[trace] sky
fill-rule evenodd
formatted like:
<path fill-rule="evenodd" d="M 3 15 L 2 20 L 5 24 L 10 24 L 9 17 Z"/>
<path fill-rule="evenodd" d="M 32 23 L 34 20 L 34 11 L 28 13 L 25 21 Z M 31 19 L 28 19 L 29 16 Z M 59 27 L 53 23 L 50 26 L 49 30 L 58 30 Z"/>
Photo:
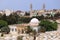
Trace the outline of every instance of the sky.
<path fill-rule="evenodd" d="M 46 6 L 45 10 L 46 8 L 47 10 L 50 9 L 60 9 L 60 0 L 0 0 L 0 10 L 8 9 L 15 10 L 22 10 L 26 11 L 30 10 L 30 7 L 29 9 L 31 2 L 33 6 L 33 10 L 38 10 L 42 9 L 42 6 L 44 2 Z"/>

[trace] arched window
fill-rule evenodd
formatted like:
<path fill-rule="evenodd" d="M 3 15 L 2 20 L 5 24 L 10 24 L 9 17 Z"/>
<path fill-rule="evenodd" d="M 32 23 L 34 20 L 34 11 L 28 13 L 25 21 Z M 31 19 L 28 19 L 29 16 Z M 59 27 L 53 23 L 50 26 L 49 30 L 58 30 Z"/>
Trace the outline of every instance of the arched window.
<path fill-rule="evenodd" d="M 12 30 L 13 31 L 14 31 L 13 27 Z"/>
<path fill-rule="evenodd" d="M 16 27 L 15 30 L 16 31 L 17 31 Z"/>

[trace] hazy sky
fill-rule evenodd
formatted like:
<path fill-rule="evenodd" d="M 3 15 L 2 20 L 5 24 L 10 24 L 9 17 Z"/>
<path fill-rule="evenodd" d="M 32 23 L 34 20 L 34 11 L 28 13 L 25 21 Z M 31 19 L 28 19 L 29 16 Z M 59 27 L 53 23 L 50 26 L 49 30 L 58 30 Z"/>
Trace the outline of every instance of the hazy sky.
<path fill-rule="evenodd" d="M 8 9 L 21 10 L 25 10 L 25 11 L 29 10 L 29 6 L 31 2 L 33 6 L 33 10 L 34 9 L 38 10 L 36 9 L 42 9 L 42 4 L 45 3 L 46 7 L 46 9 L 55 9 L 53 8 L 58 9 L 60 9 L 60 0 L 0 0 L 0 10 Z"/>

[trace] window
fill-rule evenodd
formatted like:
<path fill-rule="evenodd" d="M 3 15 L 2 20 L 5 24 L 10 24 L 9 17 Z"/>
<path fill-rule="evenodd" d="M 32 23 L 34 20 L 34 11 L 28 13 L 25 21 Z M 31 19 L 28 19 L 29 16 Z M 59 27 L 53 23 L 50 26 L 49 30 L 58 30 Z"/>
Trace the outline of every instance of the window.
<path fill-rule="evenodd" d="M 16 27 L 15 30 L 16 31 L 17 31 Z"/>
<path fill-rule="evenodd" d="M 14 31 L 13 27 L 12 30 L 13 31 Z"/>

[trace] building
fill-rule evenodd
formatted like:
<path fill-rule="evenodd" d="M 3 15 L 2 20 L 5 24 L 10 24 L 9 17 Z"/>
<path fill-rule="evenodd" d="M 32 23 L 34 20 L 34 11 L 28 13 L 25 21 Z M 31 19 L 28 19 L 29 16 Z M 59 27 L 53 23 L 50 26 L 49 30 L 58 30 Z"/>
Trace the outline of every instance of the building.
<path fill-rule="evenodd" d="M 28 25 L 29 24 L 16 24 L 12 25 L 9 25 L 11 35 L 12 34 L 20 34 L 21 33 L 22 34 L 23 32 L 24 34 L 26 29 Z"/>
<path fill-rule="evenodd" d="M 18 31 L 16 26 L 14 25 L 9 25 L 10 30 L 10 34 L 17 34 L 17 30 Z"/>
<path fill-rule="evenodd" d="M 18 10 L 14 13 L 17 13 L 17 15 L 22 16 L 26 15 L 25 14 L 25 12 L 23 11 Z"/>
<path fill-rule="evenodd" d="M 37 16 L 39 16 L 45 13 L 46 12 L 45 5 L 44 3 L 41 10 L 33 10 L 33 6 L 34 5 L 30 4 L 30 17 L 35 16 L 39 15 Z"/>
<path fill-rule="evenodd" d="M 30 26 L 34 31 L 35 29 L 37 33 L 38 32 L 39 26 L 38 26 L 40 22 L 37 18 L 33 18 L 33 20 L 32 18 L 29 24 Z"/>
<path fill-rule="evenodd" d="M 40 21 L 36 18 L 33 18 L 33 20 L 32 18 L 30 22 L 26 24 L 27 23 L 19 24 L 9 25 L 11 35 L 12 34 L 21 34 L 25 33 L 26 30 L 27 32 L 27 28 L 29 25 L 32 29 L 37 31 L 38 30 L 38 26 Z M 37 28 L 37 29 L 36 30 L 36 28 Z"/>
<path fill-rule="evenodd" d="M 4 15 L 4 11 L 2 10 L 0 10 L 0 14 Z"/>
<path fill-rule="evenodd" d="M 33 13 L 32 4 L 30 4 L 30 17 L 34 16 L 33 15 Z"/>
<path fill-rule="evenodd" d="M 6 10 L 5 8 L 4 12 L 6 15 L 7 16 L 8 16 L 15 11 L 7 9 Z"/>

